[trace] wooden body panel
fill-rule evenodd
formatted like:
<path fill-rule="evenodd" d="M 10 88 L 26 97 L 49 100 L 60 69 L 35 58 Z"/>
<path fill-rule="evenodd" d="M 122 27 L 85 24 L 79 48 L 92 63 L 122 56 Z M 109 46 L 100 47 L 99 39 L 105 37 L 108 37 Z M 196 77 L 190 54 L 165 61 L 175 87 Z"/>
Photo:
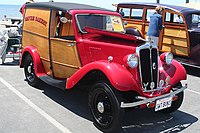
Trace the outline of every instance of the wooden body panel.
<path fill-rule="evenodd" d="M 56 38 L 51 38 L 51 44 L 52 60 L 52 64 L 55 78 L 68 78 L 72 75 L 81 67 L 81 63 L 80 62 L 79 57 L 76 46 L 76 42 L 75 41 L 67 40 Z"/>
<path fill-rule="evenodd" d="M 27 9 L 26 12 L 24 19 L 23 29 L 22 48 L 26 47 L 27 46 L 33 46 L 36 48 L 37 48 L 39 54 L 44 67 L 46 73 L 49 73 L 50 71 L 50 66 L 49 47 L 49 42 L 48 38 L 49 28 L 49 24 L 50 12 L 49 10 L 45 10 Z"/>

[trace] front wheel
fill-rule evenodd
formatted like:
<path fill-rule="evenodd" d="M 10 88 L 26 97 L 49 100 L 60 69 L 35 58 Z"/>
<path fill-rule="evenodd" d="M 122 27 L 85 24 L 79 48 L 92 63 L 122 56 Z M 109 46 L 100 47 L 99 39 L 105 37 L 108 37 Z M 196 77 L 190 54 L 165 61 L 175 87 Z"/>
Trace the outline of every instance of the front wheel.
<path fill-rule="evenodd" d="M 183 91 L 177 94 L 178 98 L 177 100 L 172 102 L 172 104 L 170 108 L 166 108 L 166 109 L 160 111 L 160 112 L 168 114 L 169 113 L 171 113 L 177 110 L 178 110 L 182 103 L 183 102 L 184 92 Z M 182 85 L 179 81 L 179 83 L 175 85 L 175 88 L 181 88 L 182 86 Z"/>
<path fill-rule="evenodd" d="M 31 55 L 27 55 L 25 58 L 24 67 L 24 71 L 26 79 L 29 85 L 30 84 L 32 86 L 38 86 L 40 81 L 39 80 L 35 73 L 34 67 L 34 63 L 32 58 Z"/>
<path fill-rule="evenodd" d="M 102 131 L 105 132 L 113 132 L 120 128 L 121 126 L 122 121 L 124 113 L 124 110 L 120 108 L 120 96 L 116 90 L 109 84 L 105 82 L 99 82 L 94 85 L 89 93 L 89 100 L 88 102 L 90 110 L 91 111 L 94 122 L 94 125 Z"/>

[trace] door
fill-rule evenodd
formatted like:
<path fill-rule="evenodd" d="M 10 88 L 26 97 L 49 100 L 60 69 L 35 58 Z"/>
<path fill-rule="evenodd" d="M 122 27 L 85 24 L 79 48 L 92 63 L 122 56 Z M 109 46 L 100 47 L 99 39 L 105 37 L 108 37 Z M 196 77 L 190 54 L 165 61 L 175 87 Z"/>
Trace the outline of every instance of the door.
<path fill-rule="evenodd" d="M 52 68 L 52 73 L 54 77 L 60 79 L 64 79 L 68 78 L 74 74 L 81 66 L 75 40 L 72 23 L 71 19 L 71 15 L 69 15 L 69 14 L 57 11 L 58 12 L 53 12 L 52 14 L 54 17 L 54 20 L 52 16 L 51 25 L 52 28 L 51 28 L 50 47 L 51 62 Z M 61 20 L 64 16 L 66 21 L 62 23 Z M 55 16 L 56 17 L 58 18 L 55 19 Z"/>
<path fill-rule="evenodd" d="M 171 52 L 175 55 L 188 56 L 189 54 L 189 49 L 188 51 L 189 46 L 188 45 L 189 43 L 187 37 L 188 37 L 187 28 L 184 18 L 182 15 L 175 12 L 169 11 L 166 10 L 166 12 L 164 18 L 164 27 L 162 32 L 161 35 L 162 40 L 160 40 L 159 45 L 160 51 L 165 52 Z"/>

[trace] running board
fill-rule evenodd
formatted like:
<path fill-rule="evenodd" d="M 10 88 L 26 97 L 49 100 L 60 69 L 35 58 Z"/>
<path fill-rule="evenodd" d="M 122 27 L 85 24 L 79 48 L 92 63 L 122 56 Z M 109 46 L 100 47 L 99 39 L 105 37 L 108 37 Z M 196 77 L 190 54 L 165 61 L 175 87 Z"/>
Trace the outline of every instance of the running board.
<path fill-rule="evenodd" d="M 47 75 L 43 76 L 40 76 L 39 79 L 40 79 L 44 82 L 47 83 L 47 84 L 60 89 L 65 90 L 66 88 L 66 80 L 58 80 L 51 77 Z"/>

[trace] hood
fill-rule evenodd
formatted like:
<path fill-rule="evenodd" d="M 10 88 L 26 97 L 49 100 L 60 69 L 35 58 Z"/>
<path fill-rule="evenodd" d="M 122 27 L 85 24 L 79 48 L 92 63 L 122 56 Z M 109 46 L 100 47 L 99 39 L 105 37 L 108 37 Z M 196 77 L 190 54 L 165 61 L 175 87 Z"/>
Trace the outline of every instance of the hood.
<path fill-rule="evenodd" d="M 104 36 L 109 36 L 111 37 L 125 40 L 134 41 L 142 42 L 142 43 L 146 41 L 143 39 L 143 38 L 128 34 L 117 32 L 102 30 L 96 28 L 86 27 L 84 28 L 87 33 L 96 34 L 98 34 Z"/>

